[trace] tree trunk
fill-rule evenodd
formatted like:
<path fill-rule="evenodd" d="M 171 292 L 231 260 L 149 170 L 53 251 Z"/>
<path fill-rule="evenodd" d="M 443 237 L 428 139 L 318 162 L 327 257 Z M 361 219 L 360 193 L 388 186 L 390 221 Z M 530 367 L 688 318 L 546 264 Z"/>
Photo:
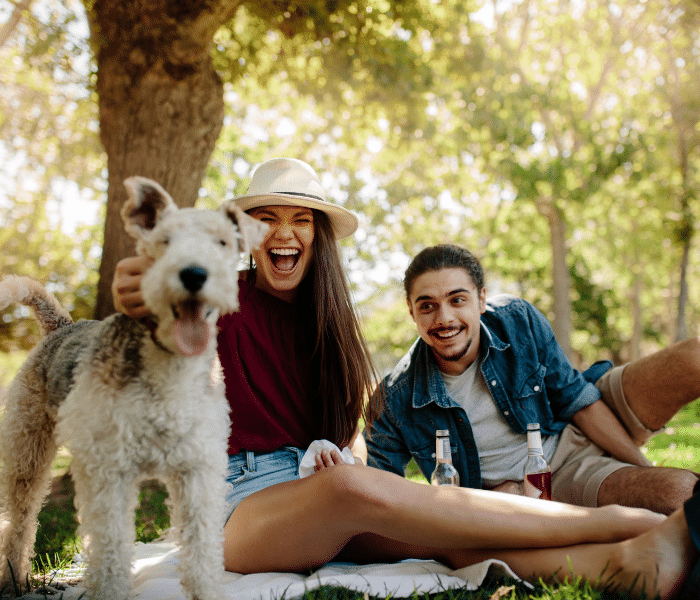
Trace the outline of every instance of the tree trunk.
<path fill-rule="evenodd" d="M 686 339 L 687 335 L 686 310 L 688 299 L 688 290 L 687 277 L 691 240 L 687 239 L 683 241 L 682 255 L 680 269 L 679 293 L 678 300 L 678 309 L 675 336 L 675 341 L 680 341 Z"/>
<path fill-rule="evenodd" d="M 633 275 L 633 286 L 630 295 L 630 305 L 632 312 L 632 335 L 630 345 L 629 361 L 632 362 L 641 358 L 641 347 L 643 336 L 643 328 L 641 304 L 643 270 L 640 264 L 638 267 L 632 267 Z"/>
<path fill-rule="evenodd" d="M 571 281 L 570 273 L 566 261 L 566 225 L 560 210 L 552 200 L 547 213 L 550 230 L 552 257 L 553 295 L 553 306 L 554 312 L 553 329 L 557 340 L 567 357 L 572 358 L 571 343 L 571 301 L 570 297 Z"/>
<path fill-rule="evenodd" d="M 128 176 L 139 175 L 154 179 L 168 191 L 179 206 L 193 206 L 209 160 L 222 127 L 224 114 L 223 85 L 213 67 L 209 52 L 211 42 L 218 27 L 229 18 L 239 4 L 230 0 L 204 3 L 193 0 L 154 0 L 147 4 L 130 1 L 95 0 L 90 11 L 93 41 L 97 41 L 97 91 L 99 99 L 100 136 L 107 155 L 108 187 L 104 246 L 99 278 L 95 318 L 101 319 L 113 312 L 111 285 L 116 262 L 134 253 L 133 241 L 125 233 L 120 211 L 127 197 L 123 182 Z"/>

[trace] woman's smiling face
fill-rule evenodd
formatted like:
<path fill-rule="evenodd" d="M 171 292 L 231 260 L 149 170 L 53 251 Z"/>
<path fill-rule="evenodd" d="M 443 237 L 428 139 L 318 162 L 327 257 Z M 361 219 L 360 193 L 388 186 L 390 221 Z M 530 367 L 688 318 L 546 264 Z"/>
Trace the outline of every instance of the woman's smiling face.
<path fill-rule="evenodd" d="M 264 241 L 258 249 L 252 252 L 256 265 L 256 286 L 265 291 L 283 300 L 290 302 L 294 300 L 298 287 L 310 269 L 313 261 L 313 242 L 315 233 L 313 212 L 309 208 L 289 206 L 264 206 L 251 209 L 249 214 L 267 224 L 270 228 Z"/>

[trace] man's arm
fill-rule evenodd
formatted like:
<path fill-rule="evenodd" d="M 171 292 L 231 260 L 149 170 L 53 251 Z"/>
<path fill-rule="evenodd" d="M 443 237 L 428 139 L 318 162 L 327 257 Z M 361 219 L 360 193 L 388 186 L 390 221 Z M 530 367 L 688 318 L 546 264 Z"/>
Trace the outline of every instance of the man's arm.
<path fill-rule="evenodd" d="M 572 419 L 573 423 L 593 442 L 603 450 L 618 460 L 622 462 L 638 466 L 651 466 L 651 462 L 643 454 L 633 441 L 623 426 L 612 411 L 601 399 L 576 412 Z"/>

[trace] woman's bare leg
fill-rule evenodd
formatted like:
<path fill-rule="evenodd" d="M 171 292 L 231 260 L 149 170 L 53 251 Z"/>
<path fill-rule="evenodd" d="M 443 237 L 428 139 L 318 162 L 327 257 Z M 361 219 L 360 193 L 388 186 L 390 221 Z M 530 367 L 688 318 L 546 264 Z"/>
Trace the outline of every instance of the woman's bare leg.
<path fill-rule="evenodd" d="M 225 563 L 228 570 L 240 572 L 297 571 L 319 566 L 335 557 L 356 535 L 371 534 L 393 541 L 394 559 L 411 557 L 444 559 L 446 550 L 462 550 L 485 548 L 543 548 L 569 546 L 587 542 L 614 542 L 634 537 L 660 523 L 664 517 L 643 510 L 614 507 L 591 509 L 506 494 L 461 488 L 433 487 L 411 482 L 402 477 L 367 467 L 341 465 L 304 479 L 275 485 L 250 496 L 237 507 L 225 528 Z"/>

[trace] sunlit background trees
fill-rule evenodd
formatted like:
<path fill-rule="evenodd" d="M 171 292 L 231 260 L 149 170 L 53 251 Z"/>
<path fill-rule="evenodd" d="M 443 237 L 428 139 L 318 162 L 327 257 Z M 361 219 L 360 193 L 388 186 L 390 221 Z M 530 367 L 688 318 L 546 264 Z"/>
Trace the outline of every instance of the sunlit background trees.
<path fill-rule="evenodd" d="M 700 316 L 700 263 L 696 240 L 700 153 L 700 6 L 692 0 L 319 0 L 315 1 L 243 0 L 136 2 L 132 0 L 0 0 L 0 23 L 0 273 L 29 274 L 47 282 L 77 318 L 106 315 L 111 309 L 107 292 L 113 265 L 131 249 L 115 214 L 124 198 L 121 180 L 134 173 L 159 179 L 181 204 L 214 205 L 245 190 L 254 164 L 277 155 L 299 157 L 316 167 L 333 198 L 361 215 L 361 229 L 342 246 L 368 338 L 381 369 L 389 368 L 416 335 L 402 297 L 401 278 L 410 256 L 426 245 L 449 241 L 470 247 L 484 262 L 489 292 L 513 292 L 535 303 L 553 322 L 558 339 L 576 364 L 586 365 L 600 357 L 627 361 L 659 345 L 697 333 Z M 0 319 L 0 349 L 12 352 L 37 340 L 19 309 L 11 309 Z"/>

